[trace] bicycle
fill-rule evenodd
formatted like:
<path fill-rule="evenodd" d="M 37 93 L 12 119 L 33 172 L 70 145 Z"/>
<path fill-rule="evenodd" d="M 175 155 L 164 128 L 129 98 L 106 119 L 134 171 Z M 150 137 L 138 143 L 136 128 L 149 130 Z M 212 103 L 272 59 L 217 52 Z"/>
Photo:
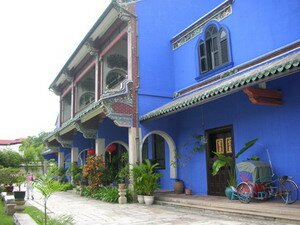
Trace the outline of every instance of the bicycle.
<path fill-rule="evenodd" d="M 262 182 L 264 183 L 258 182 L 244 181 L 239 184 L 236 189 L 237 196 L 242 203 L 249 203 L 253 199 L 263 200 L 275 197 L 281 197 L 285 204 L 291 204 L 297 201 L 299 194 L 299 189 L 296 183 L 291 177 L 287 176 L 281 176 L 277 177 L 273 174 L 271 182 Z"/>

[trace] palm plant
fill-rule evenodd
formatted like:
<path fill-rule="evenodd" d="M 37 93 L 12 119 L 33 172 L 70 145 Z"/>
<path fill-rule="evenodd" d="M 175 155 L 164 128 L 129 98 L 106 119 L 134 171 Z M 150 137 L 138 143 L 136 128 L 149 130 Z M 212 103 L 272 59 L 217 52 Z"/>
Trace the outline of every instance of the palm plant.
<path fill-rule="evenodd" d="M 149 196 L 152 195 L 155 190 L 159 188 L 158 180 L 161 176 L 161 174 L 155 172 L 155 170 L 159 165 L 160 164 L 156 163 L 152 165 L 150 161 L 151 160 L 146 159 L 144 163 L 135 165 L 133 166 L 132 170 L 134 182 L 134 190 L 135 190 L 137 194 L 144 194 Z"/>
<path fill-rule="evenodd" d="M 47 211 L 46 213 L 47 206 L 47 202 L 50 196 L 54 193 L 62 190 L 62 186 L 59 181 L 55 180 L 56 175 L 57 177 L 58 171 L 59 170 L 50 170 L 48 173 L 43 175 L 36 180 L 35 181 L 33 185 L 43 196 L 44 200 L 44 217 L 45 225 L 47 225 Z"/>
<path fill-rule="evenodd" d="M 234 158 L 215 152 L 214 153 L 217 157 L 212 166 L 212 175 L 216 175 L 219 171 L 220 169 L 224 167 L 227 169 L 229 177 L 228 184 L 230 186 L 231 186 L 235 187 L 237 183 L 236 182 L 236 172 L 234 162 Z M 235 155 L 235 159 L 236 159 L 247 150 L 255 144 L 258 139 L 256 138 L 246 143 L 244 147 Z"/>

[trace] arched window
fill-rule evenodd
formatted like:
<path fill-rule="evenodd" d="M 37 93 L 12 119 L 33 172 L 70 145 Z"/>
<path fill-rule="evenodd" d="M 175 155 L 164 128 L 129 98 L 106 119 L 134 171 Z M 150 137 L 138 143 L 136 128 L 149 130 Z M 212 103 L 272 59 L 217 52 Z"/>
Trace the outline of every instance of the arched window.
<path fill-rule="evenodd" d="M 226 30 L 222 28 L 218 30 L 217 26 L 213 24 L 212 24 L 205 29 L 204 34 L 204 39 L 200 40 L 198 48 L 199 60 L 201 74 L 203 74 L 216 68 L 226 64 L 229 63 L 228 38 L 228 34 Z"/>
<path fill-rule="evenodd" d="M 143 144 L 142 149 L 142 159 L 143 161 L 150 158 L 151 159 L 153 163 L 157 163 L 159 164 L 158 168 L 161 169 L 165 169 L 165 140 L 161 135 L 157 134 L 151 134 L 150 136 L 146 138 Z M 150 153 L 149 151 L 150 148 Z"/>
<path fill-rule="evenodd" d="M 95 94 L 92 92 L 86 92 L 82 94 L 79 101 L 79 108 L 80 110 L 84 108 L 91 103 L 94 102 L 95 98 Z"/>
<path fill-rule="evenodd" d="M 106 88 L 108 89 L 112 89 L 116 87 L 126 78 L 126 72 L 124 70 L 120 69 L 112 69 L 108 74 L 106 78 Z"/>

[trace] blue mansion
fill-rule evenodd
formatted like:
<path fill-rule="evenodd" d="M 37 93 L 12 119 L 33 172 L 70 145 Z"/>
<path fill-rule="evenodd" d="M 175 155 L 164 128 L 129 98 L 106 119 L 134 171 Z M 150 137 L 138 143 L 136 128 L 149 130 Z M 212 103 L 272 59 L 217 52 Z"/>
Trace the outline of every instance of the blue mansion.
<path fill-rule="evenodd" d="M 300 156 L 300 94 L 299 90 L 300 76 L 300 2 L 296 0 L 285 1 L 275 0 L 256 1 L 246 0 L 216 0 L 212 1 L 196 0 L 155 0 L 125 1 L 112 1 L 83 39 L 50 85 L 50 89 L 60 96 L 60 114 L 57 128 L 47 136 L 46 142 L 49 149 L 44 155 L 45 159 L 55 158 L 62 168 L 70 162 L 83 165 L 88 153 L 105 156 L 109 153 L 112 158 L 128 151 L 130 165 L 148 158 L 159 164 L 159 172 L 163 175 L 160 180 L 161 190 L 172 190 L 176 179 L 181 179 L 195 194 L 208 195 L 224 195 L 224 190 L 227 185 L 228 175 L 224 170 L 212 177 L 211 167 L 215 159 L 215 152 L 234 158 L 235 154 L 250 140 L 257 138 L 257 143 L 240 157 L 236 159 L 237 163 L 255 155 L 268 163 L 267 148 L 275 174 L 291 176 L 300 185 L 300 177 L 298 160 Z M 201 151 L 192 151 L 196 142 L 205 148 Z M 202 138 L 195 141 L 195 135 Z"/>

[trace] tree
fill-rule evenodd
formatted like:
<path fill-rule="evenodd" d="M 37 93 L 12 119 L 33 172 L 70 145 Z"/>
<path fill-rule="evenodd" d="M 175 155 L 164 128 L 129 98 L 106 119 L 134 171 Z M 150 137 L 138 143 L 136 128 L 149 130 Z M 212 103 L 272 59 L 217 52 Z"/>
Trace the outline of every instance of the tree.
<path fill-rule="evenodd" d="M 16 168 L 20 167 L 20 166 L 22 162 L 22 157 L 19 153 L 12 150 L 8 148 L 7 148 L 2 151 L 0 151 L 0 165 L 4 167 L 11 167 Z"/>
<path fill-rule="evenodd" d="M 44 138 L 49 134 L 45 132 L 41 132 L 36 136 L 30 136 L 25 139 L 27 140 L 24 140 L 19 148 L 20 151 L 22 152 L 25 165 L 25 170 L 28 171 L 28 165 L 33 163 L 35 164 L 39 162 L 42 164 L 43 164 L 44 160 L 42 154 L 42 153 L 45 149 L 44 141 Z"/>

